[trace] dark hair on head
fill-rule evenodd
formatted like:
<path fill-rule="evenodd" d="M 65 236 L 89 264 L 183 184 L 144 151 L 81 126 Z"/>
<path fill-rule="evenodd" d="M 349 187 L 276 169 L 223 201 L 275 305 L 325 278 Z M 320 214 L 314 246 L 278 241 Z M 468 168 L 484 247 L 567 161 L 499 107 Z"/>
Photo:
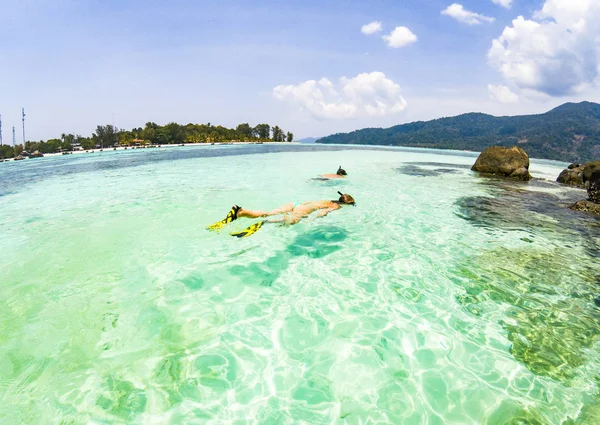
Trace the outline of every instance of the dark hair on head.
<path fill-rule="evenodd" d="M 338 175 L 347 175 L 347 172 L 339 166 L 339 167 L 336 173 Z"/>
<path fill-rule="evenodd" d="M 338 193 L 340 196 L 338 203 L 341 204 L 355 205 L 355 201 L 352 196 L 348 195 L 349 194 L 344 194 L 338 191 Z"/>

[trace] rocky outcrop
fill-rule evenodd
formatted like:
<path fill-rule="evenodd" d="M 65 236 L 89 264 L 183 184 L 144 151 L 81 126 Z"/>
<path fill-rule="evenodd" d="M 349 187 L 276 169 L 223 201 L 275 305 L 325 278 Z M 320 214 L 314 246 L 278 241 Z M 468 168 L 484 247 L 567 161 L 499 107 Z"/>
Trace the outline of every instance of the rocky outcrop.
<path fill-rule="evenodd" d="M 595 203 L 600 204 L 600 168 L 591 173 L 589 180 L 588 187 L 588 200 Z"/>
<path fill-rule="evenodd" d="M 600 171 L 600 159 L 599 161 L 595 161 L 587 163 L 584 165 L 583 174 L 583 182 L 584 184 L 592 179 L 592 174 L 594 174 L 598 171 Z"/>
<path fill-rule="evenodd" d="M 596 170 L 600 170 L 600 161 L 594 161 L 589 163 L 581 164 L 572 164 L 566 169 L 561 172 L 557 179 L 557 182 L 565 184 L 577 186 L 582 187 L 586 187 L 586 182 L 590 180 L 592 173 Z"/>
<path fill-rule="evenodd" d="M 568 169 L 564 169 L 559 175 L 556 181 L 560 183 L 565 184 L 579 186 L 583 186 L 583 169 L 578 165 L 575 167 L 571 168 L 572 164 Z"/>
<path fill-rule="evenodd" d="M 569 207 L 574 210 L 587 212 L 596 215 L 600 216 L 600 167 L 589 174 L 589 178 L 584 179 L 588 184 L 588 199 L 579 201 Z"/>
<path fill-rule="evenodd" d="M 498 146 L 493 146 L 484 150 L 477 159 L 471 170 L 486 174 L 508 177 L 526 181 L 532 178 L 528 171 L 529 167 L 529 158 L 526 152 L 521 147 L 513 147 L 509 148 Z"/>

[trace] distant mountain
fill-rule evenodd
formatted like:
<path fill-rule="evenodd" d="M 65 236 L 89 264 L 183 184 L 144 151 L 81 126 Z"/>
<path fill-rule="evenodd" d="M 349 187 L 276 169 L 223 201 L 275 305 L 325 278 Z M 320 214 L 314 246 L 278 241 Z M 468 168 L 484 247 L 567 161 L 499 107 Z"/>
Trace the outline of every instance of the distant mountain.
<path fill-rule="evenodd" d="M 416 147 L 481 151 L 492 145 L 511 146 L 516 145 L 521 147 L 532 157 L 559 160 L 568 162 L 585 161 L 600 159 L 600 104 L 589 102 L 564 104 L 543 114 L 507 117 L 497 117 L 481 113 L 469 113 L 453 117 L 409 123 L 388 128 L 368 128 L 346 133 L 335 134 L 319 139 L 317 143 L 407 146 Z"/>
<path fill-rule="evenodd" d="M 310 143 L 314 143 L 319 139 L 321 138 L 317 137 L 308 137 L 306 138 L 305 138 L 297 140 L 297 142 L 302 143 L 308 144 Z"/>

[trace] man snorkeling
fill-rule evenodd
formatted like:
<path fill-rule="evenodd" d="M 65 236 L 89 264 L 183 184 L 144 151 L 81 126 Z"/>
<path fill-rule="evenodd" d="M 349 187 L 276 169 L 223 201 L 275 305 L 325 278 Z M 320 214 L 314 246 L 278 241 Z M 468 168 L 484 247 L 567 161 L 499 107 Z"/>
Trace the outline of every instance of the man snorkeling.
<path fill-rule="evenodd" d="M 347 175 L 347 173 L 340 165 L 336 173 L 337 174 L 325 174 L 319 176 L 323 179 L 332 179 L 345 178 Z"/>
<path fill-rule="evenodd" d="M 282 206 L 271 211 L 265 211 L 247 210 L 235 205 L 231 209 L 224 220 L 207 227 L 208 230 L 216 231 L 235 220 L 242 217 L 251 218 L 257 218 L 281 215 L 282 216 L 275 219 L 262 221 L 254 224 L 240 232 L 232 233 L 232 236 L 241 237 L 250 236 L 261 228 L 266 223 L 280 223 L 288 225 L 296 224 L 301 220 L 318 211 L 315 217 L 323 217 L 332 211 L 339 209 L 344 205 L 355 205 L 355 201 L 350 195 L 337 192 L 340 196 L 338 200 L 325 200 L 298 202 L 289 203 Z"/>

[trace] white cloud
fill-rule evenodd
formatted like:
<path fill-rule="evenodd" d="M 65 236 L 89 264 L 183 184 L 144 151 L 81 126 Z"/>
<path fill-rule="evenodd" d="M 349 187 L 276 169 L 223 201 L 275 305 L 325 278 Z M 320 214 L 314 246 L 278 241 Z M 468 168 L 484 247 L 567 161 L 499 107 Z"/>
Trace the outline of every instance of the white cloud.
<path fill-rule="evenodd" d="M 361 31 L 363 34 L 370 35 L 374 34 L 382 30 L 382 25 L 380 21 L 374 21 L 361 27 Z"/>
<path fill-rule="evenodd" d="M 541 10 L 535 13 L 532 19 L 526 19 L 521 16 L 512 21 L 512 26 L 507 26 L 500 37 L 494 40 L 488 54 L 488 62 L 497 69 L 511 86 L 532 92 L 537 92 L 556 97 L 580 92 L 600 84 L 600 26 L 596 25 L 600 18 L 600 3 L 596 0 L 546 0 Z"/>
<path fill-rule="evenodd" d="M 398 26 L 388 35 L 382 37 L 387 43 L 390 47 L 397 48 L 403 47 L 407 45 L 411 44 L 417 41 L 417 37 L 411 30 L 406 27 L 402 26 Z"/>
<path fill-rule="evenodd" d="M 337 86 L 325 78 L 318 80 L 309 80 L 296 85 L 279 85 L 273 88 L 273 95 L 276 99 L 289 102 L 310 113 L 313 117 L 321 119 L 338 119 L 383 116 L 399 113 L 406 108 L 407 103 L 400 93 L 400 86 L 388 78 L 381 72 L 373 72 L 369 73 L 362 73 L 352 78 L 341 77 Z"/>
<path fill-rule="evenodd" d="M 509 8 L 511 8 L 513 0 L 492 0 L 493 2 L 494 3 L 508 9 Z"/>
<path fill-rule="evenodd" d="M 488 89 L 491 99 L 497 101 L 501 103 L 515 103 L 519 101 L 518 95 L 511 91 L 509 87 L 505 85 L 494 85 L 488 84 Z"/>
<path fill-rule="evenodd" d="M 490 17 L 466 10 L 461 4 L 454 3 L 446 8 L 440 13 L 451 17 L 462 23 L 469 25 L 474 25 L 481 24 L 485 22 L 494 22 L 494 18 Z"/>

